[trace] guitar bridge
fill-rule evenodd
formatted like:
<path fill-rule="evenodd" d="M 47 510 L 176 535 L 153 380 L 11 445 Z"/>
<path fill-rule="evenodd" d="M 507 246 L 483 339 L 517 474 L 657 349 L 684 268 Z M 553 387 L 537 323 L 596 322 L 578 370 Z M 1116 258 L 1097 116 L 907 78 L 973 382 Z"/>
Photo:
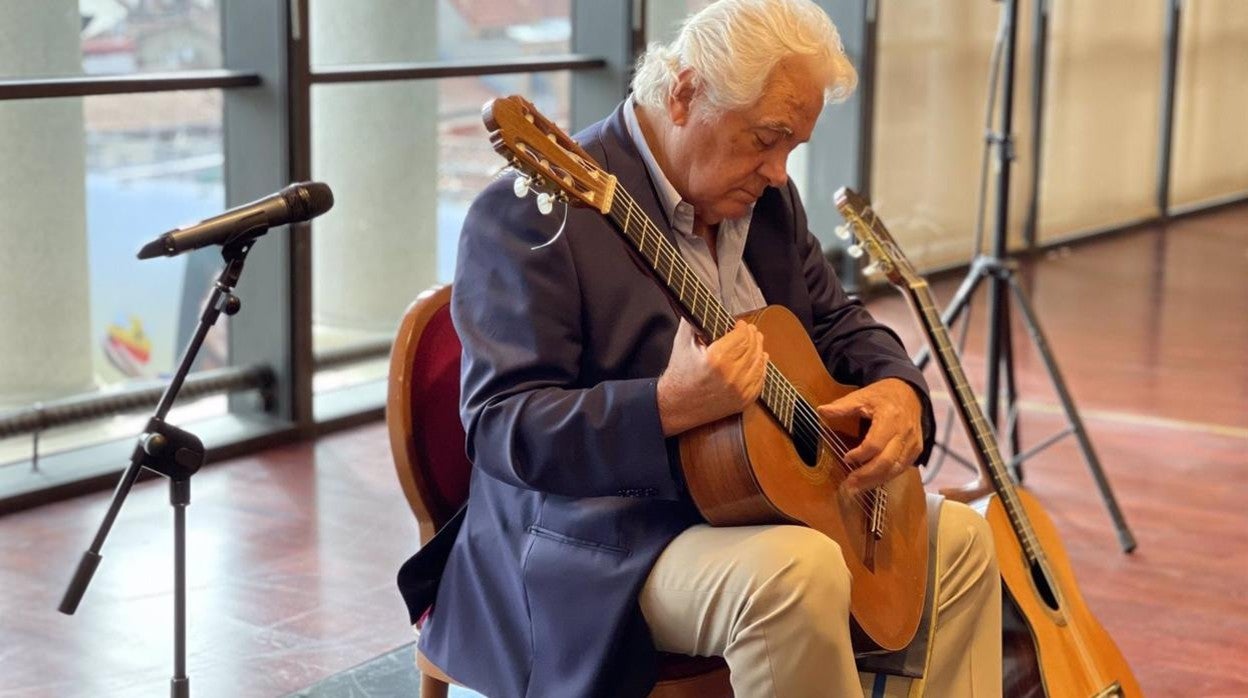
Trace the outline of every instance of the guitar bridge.
<path fill-rule="evenodd" d="M 1124 694 L 1118 681 L 1116 681 L 1092 696 L 1092 698 L 1123 698 Z"/>
<path fill-rule="evenodd" d="M 875 540 L 881 539 L 883 532 L 883 523 L 887 494 L 885 490 L 879 489 L 871 490 L 870 521 L 869 532 Z"/>
<path fill-rule="evenodd" d="M 876 543 L 883 537 L 883 524 L 886 496 L 885 491 L 878 489 L 870 491 L 867 513 L 868 524 L 865 533 L 863 564 L 869 569 L 874 569 Z"/>

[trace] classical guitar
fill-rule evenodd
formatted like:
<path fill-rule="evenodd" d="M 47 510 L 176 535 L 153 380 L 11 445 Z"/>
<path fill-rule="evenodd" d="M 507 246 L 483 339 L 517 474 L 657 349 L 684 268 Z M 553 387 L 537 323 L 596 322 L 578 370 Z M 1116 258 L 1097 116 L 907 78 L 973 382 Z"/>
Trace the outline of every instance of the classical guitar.
<path fill-rule="evenodd" d="M 997 493 L 979 502 L 992 529 L 1004 588 L 1005 663 L 1005 696 L 1090 697 L 1141 696 L 1137 681 L 1117 646 L 1087 607 L 1074 580 L 1070 564 L 1052 521 L 1031 494 L 1015 486 L 1006 470 L 994 436 L 967 381 L 927 283 L 912 267 L 867 201 L 853 191 L 843 188 L 835 193 L 836 204 L 874 265 L 901 291 L 917 317 L 975 451 L 976 458 Z"/>
<path fill-rule="evenodd" d="M 800 523 L 825 533 L 839 544 L 854 581 L 851 594 L 852 629 L 856 638 L 887 650 L 901 649 L 913 639 L 922 615 L 926 590 L 928 547 L 925 497 L 916 468 L 876 489 L 849 496 L 840 486 L 849 470 L 841 457 L 860 440 L 861 420 L 848 418 L 825 425 L 814 409 L 854 390 L 833 381 L 799 320 L 785 308 L 770 305 L 741 318 L 761 329 L 770 359 L 760 400 L 740 414 L 688 432 L 680 438 L 682 464 L 690 494 L 703 516 L 713 525 Z M 521 97 L 513 96 L 488 102 L 482 113 L 494 147 L 518 171 L 517 192 L 538 191 L 540 207 L 549 207 L 552 199 L 596 210 L 610 222 L 642 265 L 705 338 L 712 341 L 728 332 L 736 321 L 632 197 L 577 144 Z"/>

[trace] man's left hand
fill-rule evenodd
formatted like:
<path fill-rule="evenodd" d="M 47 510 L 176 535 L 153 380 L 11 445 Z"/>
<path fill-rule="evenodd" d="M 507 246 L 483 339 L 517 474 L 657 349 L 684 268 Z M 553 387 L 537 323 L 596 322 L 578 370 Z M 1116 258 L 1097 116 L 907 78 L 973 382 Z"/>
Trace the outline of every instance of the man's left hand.
<path fill-rule="evenodd" d="M 870 426 L 861 443 L 846 453 L 843 459 L 848 467 L 853 469 L 842 485 L 850 495 L 884 484 L 911 466 L 922 451 L 923 441 L 921 422 L 922 406 L 914 387 L 901 379 L 886 378 L 850 393 L 835 401 L 817 408 L 823 420 L 846 417 L 860 417 L 870 420 Z"/>

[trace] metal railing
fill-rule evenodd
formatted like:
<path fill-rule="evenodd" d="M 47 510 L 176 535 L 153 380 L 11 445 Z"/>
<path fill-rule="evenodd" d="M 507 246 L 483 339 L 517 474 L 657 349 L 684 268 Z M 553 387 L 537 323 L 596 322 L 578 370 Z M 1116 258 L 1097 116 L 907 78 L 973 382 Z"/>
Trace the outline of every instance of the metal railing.
<path fill-rule="evenodd" d="M 319 371 L 333 369 L 378 359 L 388 357 L 393 343 L 393 339 L 379 339 L 371 341 L 353 344 L 329 350 L 314 353 L 314 370 Z"/>
<path fill-rule="evenodd" d="M 309 74 L 309 83 L 317 84 L 417 80 L 503 74 L 593 69 L 605 67 L 608 63 L 604 58 L 577 54 L 563 54 L 529 58 L 492 61 L 446 61 L 366 64 L 359 66 L 326 66 L 314 67 Z"/>
<path fill-rule="evenodd" d="M 74 76 L 51 78 L 19 79 L 0 80 L 0 100 L 30 99 L 92 96 L 210 89 L 256 87 L 262 84 L 262 78 L 256 73 L 220 69 L 176 72 L 164 72 L 151 74 Z"/>
<path fill-rule="evenodd" d="M 41 433 L 54 428 L 78 424 L 123 413 L 155 408 L 166 388 L 165 382 L 146 382 L 125 386 L 119 389 L 70 396 L 46 402 L 39 403 L 0 415 L 0 439 L 29 434 L 33 435 L 32 467 L 37 467 L 39 454 L 39 437 Z M 243 367 L 229 367 L 197 372 L 188 376 L 178 395 L 179 402 L 220 394 L 254 390 L 260 391 L 262 399 L 267 403 L 272 401 L 271 391 L 277 382 L 272 367 L 259 365 Z"/>

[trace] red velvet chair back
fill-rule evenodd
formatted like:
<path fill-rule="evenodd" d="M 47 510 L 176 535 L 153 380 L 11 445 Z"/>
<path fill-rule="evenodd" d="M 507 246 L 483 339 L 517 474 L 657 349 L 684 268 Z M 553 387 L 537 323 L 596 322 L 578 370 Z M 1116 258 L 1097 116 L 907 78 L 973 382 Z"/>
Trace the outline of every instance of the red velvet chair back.
<path fill-rule="evenodd" d="M 471 464 L 465 452 L 465 435 L 459 416 L 461 344 L 453 326 L 449 310 L 451 285 L 443 285 L 426 290 L 405 310 L 391 353 L 386 418 L 395 466 L 407 500 L 420 525 L 422 544 L 428 541 L 440 526 L 448 520 L 467 498 Z"/>

